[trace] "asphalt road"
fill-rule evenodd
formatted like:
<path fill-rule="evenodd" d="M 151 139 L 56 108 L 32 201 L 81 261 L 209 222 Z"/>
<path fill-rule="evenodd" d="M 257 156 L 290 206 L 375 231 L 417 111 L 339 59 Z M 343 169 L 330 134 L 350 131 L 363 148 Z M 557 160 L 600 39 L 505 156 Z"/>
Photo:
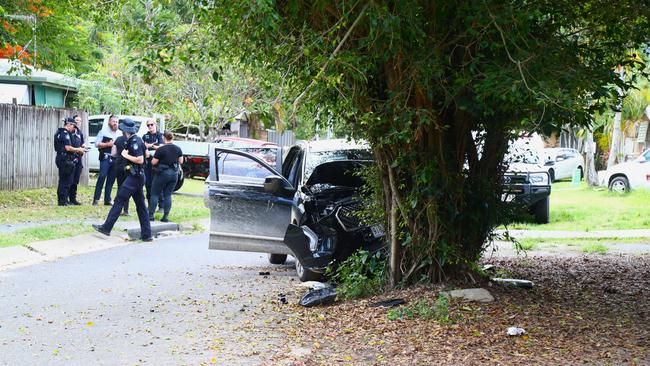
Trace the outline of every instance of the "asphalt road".
<path fill-rule="evenodd" d="M 207 249 L 207 234 L 164 239 L 149 243 L 133 244 L 18 269 L 0 272 L 0 365 L 136 365 L 263 364 L 278 348 L 281 341 L 274 328 L 283 326 L 285 320 L 277 309 L 283 305 L 277 293 L 298 283 L 291 265 L 270 266 L 264 254 L 211 251 Z M 271 271 L 269 276 L 261 276 L 259 271 Z"/>

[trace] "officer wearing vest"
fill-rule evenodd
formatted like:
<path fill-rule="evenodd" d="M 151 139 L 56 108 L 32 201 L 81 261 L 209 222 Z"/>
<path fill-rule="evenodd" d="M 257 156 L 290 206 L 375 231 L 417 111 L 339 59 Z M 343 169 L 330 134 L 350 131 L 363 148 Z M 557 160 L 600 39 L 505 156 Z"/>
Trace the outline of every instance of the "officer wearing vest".
<path fill-rule="evenodd" d="M 80 179 L 80 176 L 83 168 L 82 159 L 83 153 L 75 153 L 73 160 L 75 162 L 75 166 L 73 174 L 72 182 L 69 189 L 69 203 L 72 205 L 82 205 L 77 199 L 77 190 Z M 81 124 L 81 117 L 77 115 L 72 117 L 74 120 L 76 125 L 73 133 L 71 133 L 71 145 L 75 148 L 83 148 L 84 152 L 87 151 L 83 134 L 79 127 Z"/>
<path fill-rule="evenodd" d="M 64 127 L 58 129 L 55 135 L 55 147 L 56 155 L 55 162 L 59 172 L 59 177 L 57 191 L 58 206 L 67 206 L 71 204 L 68 201 L 70 187 L 73 181 L 75 166 L 74 161 L 76 154 L 84 155 L 85 151 L 82 147 L 73 147 L 71 134 L 75 131 L 76 123 L 73 118 L 66 118 Z"/>
<path fill-rule="evenodd" d="M 119 129 L 125 133 L 127 138 L 127 147 L 122 151 L 121 156 L 127 161 L 125 170 L 127 170 L 128 174 L 118 191 L 113 204 L 104 223 L 100 225 L 93 224 L 92 227 L 99 232 L 105 235 L 109 235 L 115 223 L 119 217 L 125 203 L 132 197 L 135 203 L 141 230 L 141 240 L 146 241 L 153 241 L 147 208 L 145 200 L 143 189 L 145 181 L 144 172 L 144 165 L 146 154 L 146 148 L 144 143 L 140 137 L 136 135 L 137 129 L 133 120 L 126 118 L 119 125 Z"/>
<path fill-rule="evenodd" d="M 151 192 L 151 186 L 154 178 L 153 173 L 153 168 L 151 162 L 154 153 L 158 148 L 164 144 L 164 138 L 162 133 L 157 131 L 156 123 L 154 119 L 150 119 L 146 122 L 147 124 L 148 132 L 143 135 L 142 140 L 144 141 L 145 145 L 150 152 L 150 156 L 146 160 L 145 165 L 146 187 L 146 193 L 147 203 L 150 204 Z M 160 206 L 162 207 L 162 201 Z"/>

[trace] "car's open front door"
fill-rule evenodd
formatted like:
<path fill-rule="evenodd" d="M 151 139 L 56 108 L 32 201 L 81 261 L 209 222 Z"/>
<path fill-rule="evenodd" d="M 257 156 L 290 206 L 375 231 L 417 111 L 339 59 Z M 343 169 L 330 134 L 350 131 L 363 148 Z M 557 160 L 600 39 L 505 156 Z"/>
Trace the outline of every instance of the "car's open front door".
<path fill-rule="evenodd" d="M 210 176 L 206 183 L 206 204 L 211 212 L 210 237 L 209 248 L 213 249 L 260 252 L 282 254 L 293 254 L 282 242 L 290 219 L 294 189 L 288 181 L 272 168 L 275 164 L 276 154 L 265 155 L 222 148 L 210 147 Z"/>

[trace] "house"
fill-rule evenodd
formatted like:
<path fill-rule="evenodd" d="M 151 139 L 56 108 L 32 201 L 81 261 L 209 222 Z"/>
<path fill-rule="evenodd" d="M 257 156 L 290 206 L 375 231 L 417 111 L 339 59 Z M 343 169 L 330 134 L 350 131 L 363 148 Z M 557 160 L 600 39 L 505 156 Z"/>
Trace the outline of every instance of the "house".
<path fill-rule="evenodd" d="M 43 106 L 61 108 L 70 107 L 72 102 L 76 97 L 79 87 L 80 82 L 76 79 L 55 72 L 39 69 L 8 59 L 0 59 L 0 103 L 13 103 L 15 98 L 16 104 L 26 105 Z M 21 71 L 28 68 L 28 73 Z"/>

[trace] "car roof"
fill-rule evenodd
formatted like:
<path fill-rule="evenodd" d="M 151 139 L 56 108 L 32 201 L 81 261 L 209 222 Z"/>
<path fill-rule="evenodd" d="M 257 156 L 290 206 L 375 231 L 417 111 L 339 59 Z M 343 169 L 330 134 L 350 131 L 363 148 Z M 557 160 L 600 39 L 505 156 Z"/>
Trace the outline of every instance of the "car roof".
<path fill-rule="evenodd" d="M 324 140 L 302 141 L 297 144 L 312 152 L 329 151 L 346 150 L 365 149 L 369 149 L 368 143 L 362 140 L 333 139 L 328 139 Z"/>
<path fill-rule="evenodd" d="M 146 116 L 142 116 L 124 115 L 116 114 L 118 115 L 114 115 L 120 119 L 129 118 L 135 121 L 139 121 L 141 122 L 150 119 L 155 119 L 154 117 Z M 94 119 L 103 118 L 101 119 L 107 118 L 111 116 L 110 114 L 105 114 L 101 115 L 94 115 L 87 117 L 90 119 Z"/>

